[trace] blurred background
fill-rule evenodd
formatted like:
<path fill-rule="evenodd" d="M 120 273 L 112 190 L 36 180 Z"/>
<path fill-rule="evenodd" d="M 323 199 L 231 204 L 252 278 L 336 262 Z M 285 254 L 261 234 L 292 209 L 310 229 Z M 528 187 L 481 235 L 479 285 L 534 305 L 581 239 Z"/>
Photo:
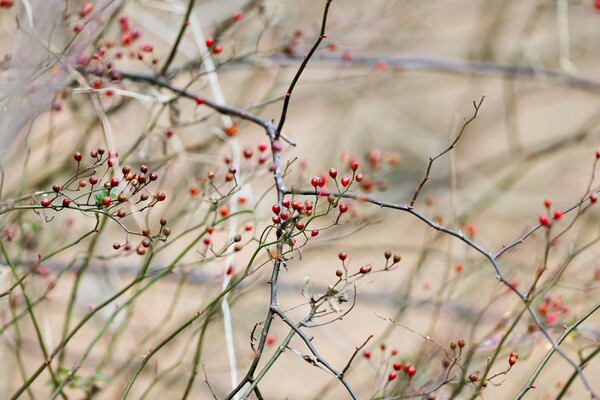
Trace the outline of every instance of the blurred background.
<path fill-rule="evenodd" d="M 284 133 L 296 146 L 284 143 L 283 165 L 289 164 L 286 185 L 310 188 L 310 178 L 334 167 L 347 174 L 348 160 L 357 158 L 367 179 L 360 189 L 379 199 L 406 205 L 425 173 L 428 159 L 446 149 L 475 111 L 473 104 L 484 98 L 476 120 L 468 125 L 456 147 L 434 163 L 429 179 L 415 206 L 422 214 L 470 237 L 484 249 L 495 253 L 537 225 L 547 198 L 552 204 L 549 211 L 574 209 L 548 230 L 543 228 L 498 259 L 505 276 L 526 292 L 540 267 L 546 267 L 531 304 L 539 313 L 553 338 L 599 301 L 598 210 L 576 205 L 599 186 L 595 174 L 596 148 L 600 148 L 599 56 L 600 5 L 593 0 L 489 1 L 333 0 L 328 18 L 326 35 L 294 89 Z M 13 7 L 0 7 L 0 51 L 2 62 L 0 133 L 2 180 L 0 227 L 3 241 L 24 270 L 41 255 L 49 255 L 93 229 L 95 218 L 75 212 L 5 212 L 16 199 L 46 190 L 75 174 L 72 154 L 102 147 L 118 151 L 121 165 L 147 164 L 161 175 L 158 184 L 169 200 L 129 220 L 131 230 L 156 225 L 161 216 L 170 219 L 173 232 L 189 232 L 151 260 L 151 271 L 161 270 L 194 240 L 196 227 L 211 210 L 210 192 L 205 189 L 207 171 L 225 174 L 224 156 L 240 157 L 242 209 L 253 209 L 255 218 L 238 217 L 238 229 L 253 221 L 259 234 L 269 223 L 276 196 L 267 164 L 257 164 L 257 144 L 268 141 L 262 129 L 236 118 L 230 119 L 157 87 L 127 79 L 116 82 L 81 71 L 100 44 L 116 70 L 150 75 L 164 65 L 181 25 L 187 1 L 99 1 L 85 18 L 79 16 L 84 1 L 15 0 Z M 305 330 L 323 356 L 340 370 L 371 334 L 369 359 L 359 353 L 346 376 L 361 398 L 401 398 L 419 390 L 430 391 L 444 380 L 443 361 L 451 341 L 466 340 L 465 372 L 483 371 L 497 343 L 518 318 L 490 374 L 506 371 L 509 352 L 519 352 L 518 364 L 488 385 L 482 396 L 487 399 L 514 398 L 549 348 L 516 296 L 499 283 L 492 265 L 464 243 L 432 229 L 410 214 L 355 202 L 341 225 L 323 231 L 288 261 L 279 282 L 279 306 L 296 322 L 306 316 L 305 281 L 309 292 L 322 293 L 337 280 L 338 252 L 348 252 L 350 270 L 366 264 L 383 267 L 385 250 L 403 255 L 401 263 L 392 271 L 370 275 L 359 281 L 354 308 L 340 321 Z M 304 57 L 318 37 L 325 1 L 197 1 L 167 76 L 173 85 L 278 122 L 284 94 Z M 131 307 L 117 317 L 90 352 L 67 393 L 76 398 L 118 399 L 145 353 L 218 294 L 223 280 L 224 258 L 204 263 L 206 245 L 194 244 L 171 274 L 137 298 Z M 26 283 L 31 298 L 46 298 L 34 307 L 48 348 L 60 343 L 66 307 L 74 304 L 74 322 L 129 282 L 139 270 L 142 258 L 133 252 L 114 252 L 112 243 L 126 241 L 121 226 L 109 223 L 93 241 L 87 239 L 48 259 Z M 151 359 L 131 391 L 130 398 L 181 398 L 192 367 L 192 349 L 201 331 L 205 333 L 200 372 L 189 396 L 202 399 L 213 396 L 205 379 L 219 399 L 230 392 L 230 368 L 221 313 L 216 312 L 206 325 L 199 319 Z M 306 362 L 307 348 L 296 337 L 259 386 L 266 399 L 341 399 L 348 394 L 331 374 Z M 234 349 L 240 379 L 251 363 L 250 333 L 268 312 L 269 256 L 261 251 L 254 265 L 264 265 L 230 295 Z M 0 339 L 0 399 L 8 398 L 43 361 L 30 319 L 22 318 L 17 334 L 13 325 L 3 329 Z M 555 354 L 525 398 L 557 398 L 574 369 Z M 562 346 L 577 363 L 600 347 L 600 317 L 593 313 Z M 71 340 L 62 361 L 67 369 L 73 367 L 114 310 L 102 310 Z M 0 318 L 6 325 L 24 305 L 18 296 L 0 298 Z M 394 362 L 412 363 L 418 371 L 410 381 L 405 374 L 385 385 Z M 25 396 L 45 398 L 53 391 L 45 371 Z M 250 241 L 232 260 L 236 273 L 245 268 L 257 244 Z M 598 393 L 600 364 L 593 358 L 584 373 Z M 270 355 L 289 330 L 275 318 Z M 130 45 L 123 43 L 122 14 L 139 37 Z M 586 398 L 586 390 L 578 378 L 564 396 Z M 8 267 L 0 268 L 0 291 L 14 286 Z M 78 269 L 86 265 L 74 303 L 69 301 Z M 456 385 L 451 383 L 436 391 L 438 398 L 451 398 Z M 223 51 L 206 52 L 205 38 L 214 37 Z M 475 386 L 467 384 L 455 398 L 472 398 Z M 226 241 L 228 227 L 216 229 L 213 241 Z M 254 157 L 246 160 L 238 154 L 249 146 Z M 232 138 L 226 133 L 233 123 L 238 133 Z M 324 228 L 333 218 L 316 221 Z"/>

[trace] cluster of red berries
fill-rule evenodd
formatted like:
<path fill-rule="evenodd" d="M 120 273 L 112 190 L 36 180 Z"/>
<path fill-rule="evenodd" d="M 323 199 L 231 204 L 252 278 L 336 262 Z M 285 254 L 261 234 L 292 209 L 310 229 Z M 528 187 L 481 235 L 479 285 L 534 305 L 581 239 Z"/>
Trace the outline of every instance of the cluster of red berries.
<path fill-rule="evenodd" d="M 391 251 L 388 250 L 384 252 L 384 256 L 386 260 L 386 263 L 382 270 L 387 271 L 400 262 L 402 258 L 399 254 L 393 254 L 393 256 Z M 342 262 L 343 271 L 339 269 L 334 274 L 339 278 L 343 278 L 345 270 L 346 272 L 348 268 L 346 261 L 349 255 L 345 252 L 339 252 L 338 257 Z M 358 274 L 363 275 L 368 273 L 373 270 L 371 264 L 367 264 L 359 267 Z"/>
<path fill-rule="evenodd" d="M 305 229 L 305 223 L 300 219 L 305 216 L 309 217 L 313 215 L 314 206 L 312 201 L 308 200 L 301 202 L 297 200 L 292 200 L 285 198 L 281 200 L 281 204 L 274 204 L 271 208 L 273 213 L 272 222 L 278 225 L 287 223 L 288 220 L 293 221 L 295 228 L 301 231 Z M 315 230 L 311 232 L 311 236 L 317 236 L 319 231 Z"/>
<path fill-rule="evenodd" d="M 147 251 L 152 245 L 153 240 L 159 240 L 166 241 L 172 232 L 170 228 L 166 226 L 167 222 L 166 218 L 161 218 L 159 222 L 160 222 L 160 229 L 157 235 L 150 235 L 150 229 L 146 228 L 141 231 L 141 235 L 144 237 L 136 248 L 136 253 L 139 255 L 145 255 Z M 121 244 L 117 242 L 113 243 L 113 249 L 117 250 L 122 249 L 125 251 L 130 251 L 132 247 L 131 243 L 127 242 L 125 244 Z"/>
<path fill-rule="evenodd" d="M 45 208 L 51 207 L 54 199 L 62 196 L 62 208 L 71 207 L 74 203 L 79 210 L 84 210 L 88 207 L 99 207 L 108 209 L 114 205 L 131 201 L 132 197 L 140 192 L 140 198 L 132 204 L 137 204 L 149 199 L 148 193 L 143 190 L 152 182 L 158 180 L 158 174 L 154 172 L 149 172 L 149 168 L 145 165 L 140 165 L 140 173 L 133 173 L 130 166 L 123 166 L 122 171 L 122 177 L 104 178 L 110 174 L 118 156 L 117 152 L 113 150 L 107 151 L 102 148 L 90 151 L 90 156 L 94 161 L 90 166 L 82 169 L 81 164 L 83 156 L 80 152 L 76 152 L 72 155 L 78 166 L 77 175 L 69 180 L 63 186 L 56 184 L 52 186 L 52 190 L 55 194 L 55 198 L 43 197 L 40 202 L 41 206 Z M 159 192 L 154 195 L 154 200 L 145 207 L 151 207 L 158 202 L 164 201 L 166 197 L 165 192 Z M 68 192 L 74 192 L 78 191 L 90 185 L 90 192 L 75 197 L 68 195 Z M 96 170 L 105 165 L 106 167 L 103 178 L 99 178 L 95 175 Z M 126 216 L 125 208 L 121 208 L 114 214 L 121 219 Z M 87 178 L 77 179 L 82 175 L 88 175 Z M 77 188 L 70 188 L 71 184 L 76 184 Z"/>
<path fill-rule="evenodd" d="M 540 315 L 546 317 L 546 323 L 551 325 L 557 322 L 558 318 L 560 314 L 568 314 L 570 308 L 563 303 L 562 299 L 558 298 L 554 299 L 550 296 L 545 296 L 542 303 L 539 305 L 537 310 Z"/>
<path fill-rule="evenodd" d="M 558 220 L 564 215 L 563 211 L 559 209 L 555 209 L 552 214 L 553 215 L 544 214 L 540 215 L 539 218 L 539 223 L 544 226 L 549 227 L 552 225 L 553 220 Z M 551 208 L 552 203 L 549 199 L 545 199 L 544 201 L 544 205 L 546 209 L 547 209 L 549 213 Z"/>

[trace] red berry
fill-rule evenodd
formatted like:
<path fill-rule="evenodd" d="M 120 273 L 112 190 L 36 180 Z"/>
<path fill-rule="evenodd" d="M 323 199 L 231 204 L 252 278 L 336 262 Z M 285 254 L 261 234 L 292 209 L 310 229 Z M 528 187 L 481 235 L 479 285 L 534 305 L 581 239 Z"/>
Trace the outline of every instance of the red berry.
<path fill-rule="evenodd" d="M 359 270 L 359 271 L 361 274 L 365 274 L 371 272 L 372 268 L 370 265 L 365 265 L 367 266 L 361 266 Z"/>
<path fill-rule="evenodd" d="M 54 184 L 52 188 L 53 190 L 53 191 L 57 193 L 60 192 L 61 187 L 59 186 L 61 185 L 56 184 L 55 185 Z"/>
<path fill-rule="evenodd" d="M 319 230 L 312 230 L 311 232 L 311 236 L 314 237 L 315 237 L 319 234 Z"/>
<path fill-rule="evenodd" d="M 272 206 L 272 210 L 274 214 L 279 214 L 281 210 L 281 207 L 277 204 L 276 204 Z"/>
<path fill-rule="evenodd" d="M 62 204 L 64 208 L 65 206 L 65 208 L 70 206 L 71 201 L 70 200 L 65 198 L 64 200 L 63 198 Z"/>
<path fill-rule="evenodd" d="M 287 220 L 289 217 L 289 213 L 287 212 L 283 212 L 279 215 L 282 221 L 283 220 Z"/>
<path fill-rule="evenodd" d="M 349 178 L 346 176 L 345 176 L 341 178 L 341 184 L 345 187 L 347 187 L 348 186 L 350 182 L 350 178 Z"/>
<path fill-rule="evenodd" d="M 242 20 L 244 16 L 244 13 L 241 11 L 236 11 L 235 13 L 234 11 L 233 17 L 232 15 L 233 20 L 238 21 Z"/>
<path fill-rule="evenodd" d="M 49 207 L 51 203 L 51 200 L 49 198 L 45 197 L 41 199 L 41 205 L 44 207 Z"/>
<path fill-rule="evenodd" d="M 148 166 L 144 165 L 141 165 L 140 167 L 140 171 L 145 174 L 146 173 L 147 173 L 149 169 Z"/>
<path fill-rule="evenodd" d="M 339 205 L 339 209 L 340 213 L 344 213 L 348 211 L 349 206 L 345 203 L 340 203 Z"/>
<path fill-rule="evenodd" d="M 227 216 L 229 213 L 229 209 L 225 206 L 224 206 L 219 209 L 219 214 L 223 217 Z"/>
<path fill-rule="evenodd" d="M 321 175 L 319 178 L 319 187 L 323 188 L 326 182 L 327 178 L 327 176 L 325 175 Z"/>
<path fill-rule="evenodd" d="M 335 168 L 331 168 L 329 171 L 329 176 L 334 179 L 337 177 L 337 170 Z"/>
<path fill-rule="evenodd" d="M 362 173 L 358 173 L 355 178 L 357 182 L 362 182 L 364 178 L 364 175 Z"/>
<path fill-rule="evenodd" d="M 551 223 L 549 219 L 546 215 L 540 215 L 539 220 L 540 224 L 544 226 L 550 226 Z"/>
<path fill-rule="evenodd" d="M 595 193 L 591 193 L 589 197 L 591 203 L 595 203 L 597 200 L 597 195 Z"/>
<path fill-rule="evenodd" d="M 267 144 L 260 142 L 262 143 L 259 143 L 257 147 L 260 152 L 264 152 L 267 148 Z"/>
<path fill-rule="evenodd" d="M 111 204 L 112 200 L 110 196 L 104 196 L 102 199 L 102 204 L 105 206 L 109 206 Z"/>
<path fill-rule="evenodd" d="M 279 224 L 281 222 L 281 218 L 277 215 L 276 215 L 272 217 L 272 222 L 275 224 Z"/>
<path fill-rule="evenodd" d="M 599 159 L 600 157 L 600 149 L 596 150 L 596 158 Z"/>
<path fill-rule="evenodd" d="M 393 371 L 389 373 L 388 378 L 389 381 L 393 381 L 397 377 L 397 373 Z"/>
<path fill-rule="evenodd" d="M 368 359 L 371 357 L 371 351 L 367 349 L 366 348 L 363 352 L 363 356 Z"/>
<path fill-rule="evenodd" d="M 163 192 L 158 192 L 156 196 L 157 201 L 164 201 L 166 198 L 166 194 Z"/>
<path fill-rule="evenodd" d="M 283 206 L 287 208 L 290 207 L 290 200 L 285 198 L 284 198 L 281 203 L 282 205 Z"/>
<path fill-rule="evenodd" d="M 300 221 L 299 220 L 296 224 L 296 228 L 299 230 L 303 230 L 305 227 L 305 226 L 304 222 Z"/>
<path fill-rule="evenodd" d="M 246 147 L 243 152 L 244 157 L 247 159 L 251 158 L 253 154 L 252 148 L 248 147 Z"/>
<path fill-rule="evenodd" d="M 75 152 L 73 156 L 76 161 L 79 162 L 82 160 L 82 154 L 79 152 Z"/>
<path fill-rule="evenodd" d="M 158 174 L 154 172 L 153 172 L 149 175 L 149 179 L 150 181 L 154 181 L 158 179 Z"/>
<path fill-rule="evenodd" d="M 402 364 L 400 363 L 394 363 L 393 365 L 393 369 L 397 371 L 400 371 L 402 368 Z"/>
<path fill-rule="evenodd" d="M 513 356 L 510 356 L 508 362 L 509 360 L 509 365 L 511 365 L 511 366 L 515 364 L 517 360 L 517 357 Z"/>
<path fill-rule="evenodd" d="M 316 188 L 318 185 L 319 187 L 320 179 L 319 177 L 318 177 L 313 177 L 311 180 L 311 185 Z"/>
<path fill-rule="evenodd" d="M 415 369 L 417 368 L 411 365 L 406 369 L 406 373 L 411 377 L 415 375 L 417 370 Z"/>
<path fill-rule="evenodd" d="M 297 211 L 301 211 L 303 207 L 301 203 L 295 200 L 291 202 L 292 209 L 296 210 Z"/>
<path fill-rule="evenodd" d="M 338 258 L 343 261 L 345 261 L 347 257 L 347 253 L 343 252 L 341 252 L 338 254 Z"/>
<path fill-rule="evenodd" d="M 544 200 L 544 205 L 546 208 L 550 208 L 552 203 L 551 200 L 547 199 Z"/>
<path fill-rule="evenodd" d="M 266 344 L 269 345 L 273 345 L 276 341 L 276 336 L 272 334 L 268 334 L 266 338 Z"/>
<path fill-rule="evenodd" d="M 221 45 L 215 45 L 213 49 L 213 53 L 216 54 L 218 54 L 222 52 L 223 48 Z"/>
<path fill-rule="evenodd" d="M 210 48 L 211 47 L 213 46 L 215 41 L 213 37 L 207 37 L 205 40 L 206 47 Z"/>
<path fill-rule="evenodd" d="M 128 17 L 125 15 L 121 15 L 119 18 L 119 22 L 121 31 L 125 31 L 124 32 L 129 30 Z"/>
<path fill-rule="evenodd" d="M 354 159 L 352 160 L 351 160 L 349 165 L 351 170 L 354 171 L 356 171 L 358 169 L 359 165 L 358 161 Z"/>
<path fill-rule="evenodd" d="M 120 183 L 118 178 L 114 177 L 113 177 L 110 182 L 111 186 L 111 187 L 115 187 L 119 185 L 119 183 Z"/>
<path fill-rule="evenodd" d="M 197 105 L 201 105 L 204 104 L 205 101 L 204 98 L 200 97 L 196 97 L 195 102 L 196 100 Z"/>
<path fill-rule="evenodd" d="M 95 176 L 91 176 L 89 179 L 90 184 L 94 185 L 98 183 L 98 178 Z"/>
<path fill-rule="evenodd" d="M 563 214 L 563 211 L 559 209 L 556 209 L 553 214 L 554 215 L 554 219 L 556 219 L 557 220 L 561 218 Z"/>
<path fill-rule="evenodd" d="M 595 0 L 594 5 L 595 8 L 600 11 L 600 0 Z"/>

